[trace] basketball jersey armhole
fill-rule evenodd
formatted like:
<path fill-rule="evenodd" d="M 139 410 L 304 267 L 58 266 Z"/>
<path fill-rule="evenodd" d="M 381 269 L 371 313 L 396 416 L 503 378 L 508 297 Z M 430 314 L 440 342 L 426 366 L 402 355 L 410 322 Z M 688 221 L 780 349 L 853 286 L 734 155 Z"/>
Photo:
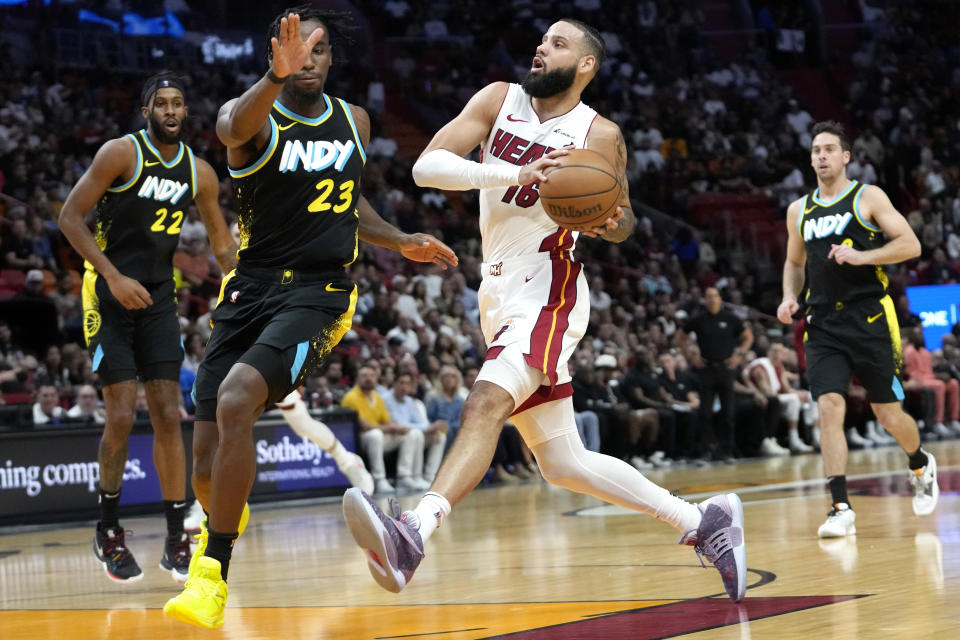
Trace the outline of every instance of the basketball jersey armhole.
<path fill-rule="evenodd" d="M 278 144 L 279 136 L 278 126 L 271 113 L 268 117 L 271 129 L 270 137 L 260 157 L 250 165 L 246 167 L 234 168 L 228 166 L 228 171 L 232 178 L 240 178 L 245 177 L 254 173 L 265 165 L 270 159 L 274 153 Z"/>
<path fill-rule="evenodd" d="M 105 190 L 111 193 L 118 193 L 126 190 L 136 183 L 139 179 L 142 172 L 143 162 L 143 155 L 141 146 L 136 138 L 133 134 L 127 134 L 123 137 L 131 138 L 130 139 L 134 144 L 137 155 L 137 164 L 136 169 L 131 179 L 125 183 L 117 187 L 109 187 Z"/>

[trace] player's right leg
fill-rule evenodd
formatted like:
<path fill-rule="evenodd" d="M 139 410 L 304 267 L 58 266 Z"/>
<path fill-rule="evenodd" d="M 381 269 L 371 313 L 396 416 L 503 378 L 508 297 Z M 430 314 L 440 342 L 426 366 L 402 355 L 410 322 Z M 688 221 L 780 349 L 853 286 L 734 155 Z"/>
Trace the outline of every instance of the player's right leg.
<path fill-rule="evenodd" d="M 846 395 L 852 375 L 852 365 L 848 352 L 850 345 L 845 343 L 843 334 L 835 335 L 830 331 L 840 331 L 846 327 L 838 320 L 826 331 L 816 323 L 808 324 L 805 346 L 811 394 L 817 401 L 821 422 L 820 444 L 825 473 L 829 484 L 832 505 L 825 522 L 818 529 L 818 537 L 840 537 L 856 533 L 855 516 L 848 498 L 845 472 L 848 454 L 846 437 L 843 429 L 846 411 Z"/>
<path fill-rule="evenodd" d="M 99 483 L 100 519 L 97 524 L 94 545 L 95 555 L 103 564 L 107 576 L 115 581 L 124 582 L 141 580 L 143 573 L 126 545 L 124 528 L 119 523 L 118 512 L 123 475 L 128 455 L 128 440 L 133 424 L 133 417 L 137 391 L 134 371 L 128 371 L 132 378 L 103 386 L 103 393 L 106 410 L 106 421 L 98 452 L 100 475 Z M 114 378 L 101 369 L 101 376 L 106 375 L 107 380 Z M 127 377 L 126 373 L 117 377 Z"/>
<path fill-rule="evenodd" d="M 410 580 L 424 555 L 423 542 L 438 526 L 454 505 L 464 498 L 482 479 L 490 465 L 502 426 L 514 409 L 514 399 L 506 390 L 491 382 L 479 379 L 471 390 L 463 408 L 460 431 L 442 464 L 430 489 L 414 512 L 400 514 L 397 507 L 390 515 L 383 513 L 370 496 L 357 489 L 350 489 L 345 493 L 343 503 L 344 518 L 355 541 L 367 555 L 370 574 L 384 588 L 393 592 L 400 592 Z"/>
<path fill-rule="evenodd" d="M 132 429 L 137 390 L 136 384 L 137 370 L 134 354 L 134 340 L 135 322 L 133 315 L 114 298 L 105 282 L 95 271 L 87 270 L 83 278 L 82 297 L 84 313 L 84 336 L 91 358 L 93 371 L 97 373 L 101 381 L 106 411 L 106 421 L 98 452 L 100 476 L 99 481 L 100 520 L 97 524 L 94 545 L 95 555 L 102 563 L 109 578 L 122 582 L 135 581 L 142 578 L 142 572 L 126 545 L 124 531 L 118 520 L 118 512 L 122 480 L 128 453 L 128 439 Z"/>

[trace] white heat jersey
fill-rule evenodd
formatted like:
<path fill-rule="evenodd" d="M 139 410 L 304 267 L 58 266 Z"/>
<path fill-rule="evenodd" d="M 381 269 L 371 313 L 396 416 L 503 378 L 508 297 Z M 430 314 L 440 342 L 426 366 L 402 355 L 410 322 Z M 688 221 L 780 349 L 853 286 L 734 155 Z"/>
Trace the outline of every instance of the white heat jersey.
<path fill-rule="evenodd" d="M 552 150 L 563 147 L 584 148 L 587 135 L 597 115 L 596 111 L 581 102 L 565 114 L 542 122 L 533 108 L 530 96 L 517 84 L 510 84 L 505 98 L 489 136 L 482 145 L 482 163 L 487 164 L 506 164 L 522 166 L 534 161 Z M 561 250 L 572 250 L 578 233 L 563 229 L 547 216 L 539 199 L 539 193 L 535 185 L 500 187 L 480 190 L 480 225 L 484 262 L 489 263 L 517 256 Z"/>

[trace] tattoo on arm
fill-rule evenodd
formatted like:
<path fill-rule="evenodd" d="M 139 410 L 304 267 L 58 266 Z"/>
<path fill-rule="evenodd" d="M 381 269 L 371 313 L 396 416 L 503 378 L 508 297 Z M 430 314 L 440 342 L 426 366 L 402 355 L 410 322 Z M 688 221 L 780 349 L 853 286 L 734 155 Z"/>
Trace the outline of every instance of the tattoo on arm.
<path fill-rule="evenodd" d="M 627 161 L 625 141 L 622 132 L 618 129 L 617 134 L 617 138 L 615 150 L 617 159 L 617 171 L 621 174 L 625 172 Z"/>

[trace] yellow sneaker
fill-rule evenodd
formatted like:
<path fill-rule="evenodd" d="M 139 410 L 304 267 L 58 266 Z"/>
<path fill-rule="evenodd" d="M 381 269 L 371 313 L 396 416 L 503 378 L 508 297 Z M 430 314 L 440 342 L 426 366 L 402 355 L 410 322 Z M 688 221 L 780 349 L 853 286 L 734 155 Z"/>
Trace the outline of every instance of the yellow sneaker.
<path fill-rule="evenodd" d="M 194 536 L 197 541 L 197 546 L 192 555 L 188 570 L 188 575 L 193 575 L 194 570 L 198 558 L 204 555 L 209 537 L 207 526 L 207 518 L 200 520 L 200 532 Z M 250 515 L 249 505 L 245 503 L 238 526 L 238 537 L 243 533 L 249 521 Z"/>
<path fill-rule="evenodd" d="M 228 590 L 227 583 L 221 578 L 220 561 L 202 555 L 197 562 L 181 593 L 167 601 L 163 610 L 165 615 L 187 623 L 206 628 L 220 628 L 224 622 L 224 611 Z"/>

